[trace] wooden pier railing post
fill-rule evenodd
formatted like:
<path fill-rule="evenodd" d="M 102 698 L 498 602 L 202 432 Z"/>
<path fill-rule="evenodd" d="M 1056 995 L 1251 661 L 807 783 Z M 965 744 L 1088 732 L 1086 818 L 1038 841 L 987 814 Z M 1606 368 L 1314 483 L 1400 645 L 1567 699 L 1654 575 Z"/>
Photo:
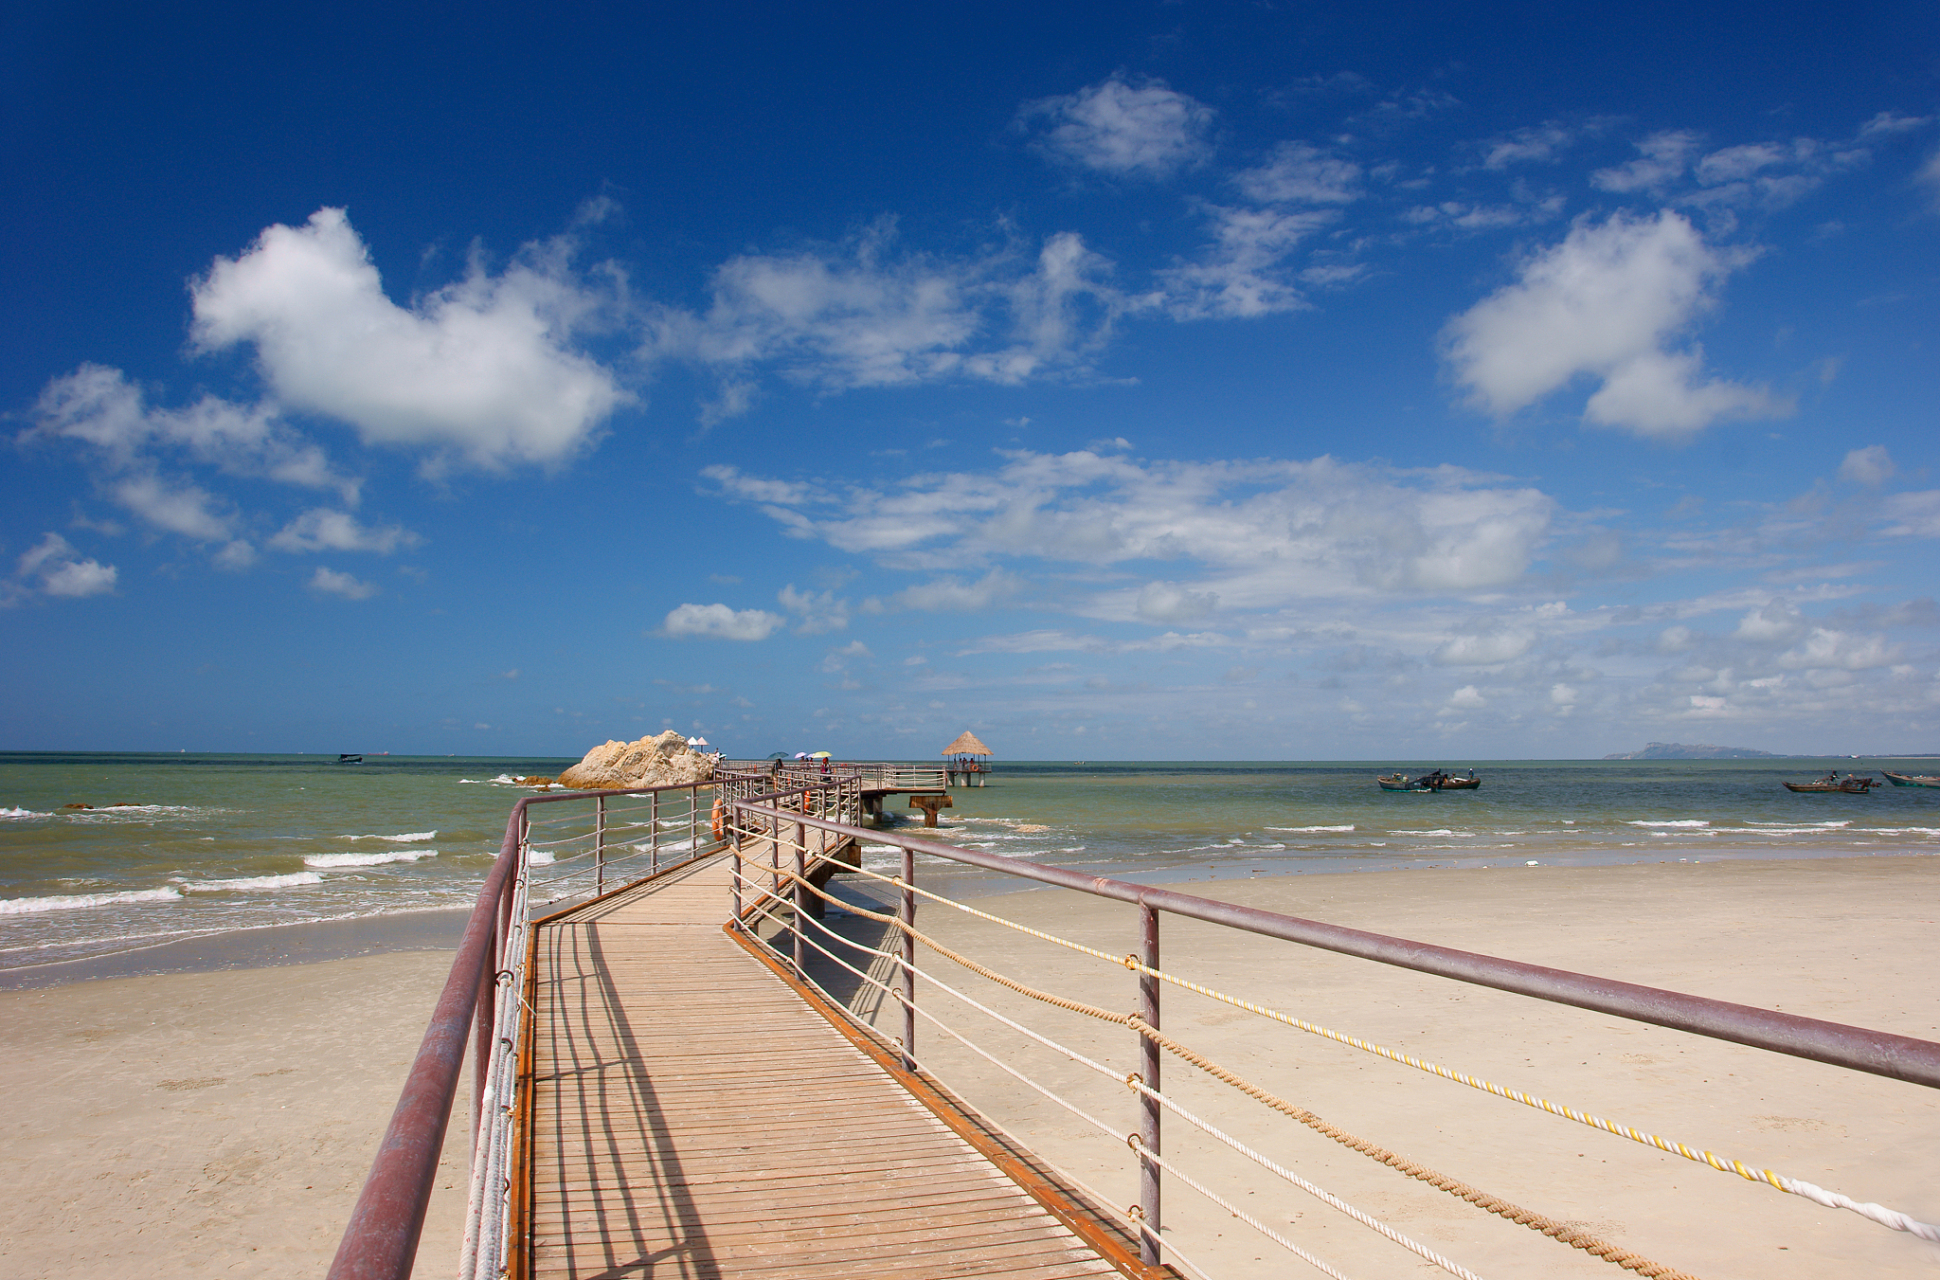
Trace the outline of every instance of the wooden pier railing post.
<path fill-rule="evenodd" d="M 1161 1190 L 1159 1166 L 1141 1154 L 1141 1207 L 1143 1219 L 1152 1235 L 1140 1235 L 1141 1260 L 1154 1266 L 1161 1261 L 1157 1235 L 1161 1227 Z M 1156 970 L 1160 963 L 1159 913 L 1156 908 L 1141 901 L 1141 957 L 1146 970 Z M 1140 1093 L 1140 1133 L 1143 1150 L 1161 1156 L 1161 1108 L 1156 1098 Z M 1160 981 L 1148 972 L 1138 976 L 1140 1018 L 1155 1031 L 1160 1028 Z M 1157 1042 L 1140 1034 L 1140 1073 L 1147 1087 L 1157 1092 L 1160 1087 L 1161 1053 Z"/>
<path fill-rule="evenodd" d="M 806 884 L 807 865 L 805 824 L 798 822 L 796 826 L 796 846 L 794 856 L 794 881 L 792 897 L 793 906 L 791 924 L 794 968 L 797 976 L 805 979 L 803 921 L 807 908 L 808 891 Z"/>

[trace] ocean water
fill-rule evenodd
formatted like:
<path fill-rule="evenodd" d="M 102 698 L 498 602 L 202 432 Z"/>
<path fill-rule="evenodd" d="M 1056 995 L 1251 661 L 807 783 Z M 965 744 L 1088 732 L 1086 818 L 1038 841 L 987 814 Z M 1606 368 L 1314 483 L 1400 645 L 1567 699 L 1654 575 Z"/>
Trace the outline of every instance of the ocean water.
<path fill-rule="evenodd" d="M 998 762 L 989 787 L 953 790 L 939 840 L 1083 871 L 1153 881 L 1440 866 L 1506 866 L 1940 853 L 1940 790 L 1883 788 L 1871 795 L 1794 795 L 1779 785 L 1833 769 L 1863 771 L 1880 761 L 1790 760 L 1670 762 Z M 0 970 L 103 955 L 228 931 L 470 905 L 498 848 L 520 775 L 557 773 L 569 759 L 374 757 L 350 766 L 325 756 L 0 754 Z M 1377 772 L 1424 772 L 1435 764 L 1477 768 L 1485 783 L 1477 792 L 1385 793 L 1374 784 Z M 923 878 L 975 894 L 1013 885 L 1007 879 L 924 858 Z M 865 846 L 866 866 L 893 869 L 898 855 L 882 845 Z M 1940 773 L 1940 761 L 1884 761 L 1898 772 Z M 920 829 L 920 815 L 897 814 L 901 830 Z"/>

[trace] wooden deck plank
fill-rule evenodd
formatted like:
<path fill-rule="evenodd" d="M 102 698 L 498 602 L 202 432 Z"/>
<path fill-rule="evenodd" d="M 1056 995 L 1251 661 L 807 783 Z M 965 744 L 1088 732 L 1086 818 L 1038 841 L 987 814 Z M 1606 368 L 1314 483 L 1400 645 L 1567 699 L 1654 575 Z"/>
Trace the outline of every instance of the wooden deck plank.
<path fill-rule="evenodd" d="M 726 860 L 717 858 L 676 871 L 652 886 L 615 895 L 540 927 L 535 936 L 533 1095 L 530 1112 L 530 1273 L 536 1277 L 965 1277 L 1049 1280 L 1112 1274 L 1114 1269 L 719 930 L 729 899 Z"/>

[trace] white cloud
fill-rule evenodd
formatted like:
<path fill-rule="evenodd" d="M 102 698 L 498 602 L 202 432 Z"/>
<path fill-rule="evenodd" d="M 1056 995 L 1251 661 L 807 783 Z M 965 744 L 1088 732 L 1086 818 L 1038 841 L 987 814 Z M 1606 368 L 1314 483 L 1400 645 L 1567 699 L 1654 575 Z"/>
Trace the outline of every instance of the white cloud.
<path fill-rule="evenodd" d="M 207 351 L 252 343 L 263 375 L 283 405 L 349 422 L 370 442 L 430 449 L 440 466 L 458 462 L 491 469 L 515 462 L 555 463 L 578 451 L 627 395 L 607 369 L 570 348 L 571 338 L 603 300 L 572 277 L 561 246 L 530 247 L 501 274 L 492 277 L 475 261 L 464 278 L 405 309 L 389 301 L 368 252 L 340 208 L 323 208 L 300 227 L 272 225 L 237 259 L 219 258 L 192 287 L 195 339 Z"/>
<path fill-rule="evenodd" d="M 1777 665 L 1789 669 L 1831 669 L 1858 671 L 1888 666 L 1899 661 L 1901 646 L 1889 645 L 1879 634 L 1863 635 L 1822 627 L 1813 627 L 1801 645 L 1779 657 Z"/>
<path fill-rule="evenodd" d="M 1520 579 L 1548 535 L 1556 504 L 1540 491 L 1495 482 L 1452 468 L 1412 473 L 1321 458 L 1313 461 L 1152 462 L 1080 451 L 1061 455 L 1012 452 L 995 472 L 923 474 L 892 487 L 779 484 L 717 466 L 706 473 L 727 495 L 756 503 L 792 535 L 871 556 L 889 568 L 950 573 L 968 564 L 1027 559 L 1100 567 L 1152 561 L 1173 565 L 1162 578 L 1140 572 L 1141 585 L 1060 591 L 1072 610 L 1126 622 L 1170 620 L 1212 609 L 1259 610 L 1303 599 L 1464 592 L 1506 586 Z M 928 600 L 937 604 L 956 595 L 933 585 Z M 926 593 L 920 586 L 903 603 L 914 606 Z"/>
<path fill-rule="evenodd" d="M 1465 710 L 1481 708 L 1487 704 L 1487 700 L 1474 685 L 1466 685 L 1452 693 L 1444 706 L 1451 710 Z"/>
<path fill-rule="evenodd" d="M 1658 438 L 1684 438 L 1720 418 L 1776 416 L 1790 407 L 1761 389 L 1702 377 L 1700 350 L 1673 352 L 1663 349 L 1713 303 L 1712 286 L 1749 255 L 1712 249 L 1682 215 L 1667 210 L 1642 220 L 1619 212 L 1600 223 L 1579 221 L 1564 241 L 1529 258 L 1516 279 L 1449 322 L 1442 335 L 1445 356 L 1476 406 L 1502 416 L 1526 408 L 1580 376 L 1599 377 L 1603 384 L 1585 406 L 1588 420 Z"/>
<path fill-rule="evenodd" d="M 1281 142 L 1264 165 L 1241 171 L 1233 180 L 1247 198 L 1261 203 L 1342 204 L 1360 199 L 1362 170 L 1358 164 L 1303 142 Z"/>
<path fill-rule="evenodd" d="M 1146 585 L 1138 594 L 1136 609 L 1138 616 L 1153 622 L 1171 624 L 1196 620 L 1215 611 L 1218 605 L 1218 594 L 1208 591 L 1195 591 L 1174 582 L 1154 581 Z"/>
<path fill-rule="evenodd" d="M 1474 635 L 1455 636 L 1434 652 L 1433 661 L 1440 665 L 1455 666 L 1474 666 L 1493 665 L 1513 660 L 1528 651 L 1536 638 L 1530 633 L 1510 630 Z"/>
<path fill-rule="evenodd" d="M 1881 531 L 1887 535 L 1907 537 L 1940 537 L 1940 489 L 1890 495 L 1880 503 L 1883 516 L 1892 522 Z"/>
<path fill-rule="evenodd" d="M 967 583 L 948 575 L 906 588 L 890 597 L 889 603 L 904 609 L 935 612 L 981 612 L 1014 595 L 1021 586 L 1015 577 L 999 569 L 993 569 L 979 580 Z"/>
<path fill-rule="evenodd" d="M 1335 218 L 1332 211 L 1318 210 L 1288 213 L 1270 209 L 1206 206 L 1214 239 L 1197 261 L 1159 271 L 1167 311 L 1174 319 L 1247 318 L 1307 307 L 1282 264 L 1302 240 Z"/>
<path fill-rule="evenodd" d="M 1674 130 L 1654 133 L 1635 145 L 1641 156 L 1625 165 L 1596 171 L 1591 177 L 1592 186 L 1614 193 L 1657 192 L 1682 177 L 1699 145 L 1699 135 L 1689 131 Z"/>
<path fill-rule="evenodd" d="M 775 613 L 754 609 L 736 611 L 723 603 L 704 605 L 685 603 L 668 612 L 660 630 L 661 634 L 674 638 L 694 637 L 743 641 L 758 641 L 766 638 L 785 623 L 785 618 Z"/>
<path fill-rule="evenodd" d="M 295 552 L 312 552 L 325 550 L 364 551 L 388 554 L 400 545 L 415 546 L 420 540 L 417 535 L 399 526 L 374 528 L 363 525 L 348 513 L 322 508 L 305 511 L 269 540 L 269 545 L 279 550 Z"/>
<path fill-rule="evenodd" d="M 1034 143 L 1042 152 L 1058 160 L 1110 175 L 1158 178 L 1203 161 L 1211 154 L 1209 136 L 1215 113 L 1210 107 L 1155 80 L 1132 86 L 1119 75 L 1071 94 L 1045 98 L 1024 105 L 1018 123 L 1041 129 Z"/>
<path fill-rule="evenodd" d="M 1803 631 L 1805 625 L 1802 613 L 1796 606 L 1785 600 L 1774 600 L 1761 608 L 1745 614 L 1734 632 L 1735 638 L 1759 644 L 1787 644 Z"/>
<path fill-rule="evenodd" d="M 788 584 L 778 594 L 778 600 L 785 609 L 801 618 L 795 629 L 798 634 L 808 635 L 821 634 L 846 628 L 849 622 L 848 601 L 836 597 L 831 590 L 818 593 L 798 591 L 792 584 Z M 763 636 L 748 637 L 758 639 Z"/>
<path fill-rule="evenodd" d="M 1882 445 L 1873 445 L 1847 452 L 1839 471 L 1840 478 L 1873 487 L 1878 487 L 1895 474 L 1897 469 L 1886 448 Z"/>
<path fill-rule="evenodd" d="M 333 469 L 322 450 L 279 419 L 272 404 L 240 405 L 207 395 L 185 409 L 171 410 L 147 407 L 143 393 L 117 369 L 86 363 L 70 374 L 49 382 L 36 403 L 29 439 L 64 438 L 93 448 L 105 471 L 115 473 L 153 471 L 158 450 L 171 449 L 230 474 L 317 489 L 337 489 L 346 503 L 356 503 L 359 483 Z"/>
<path fill-rule="evenodd" d="M 757 397 L 750 370 L 766 364 L 791 381 L 835 391 L 963 378 L 1009 384 L 1083 367 L 1083 356 L 1103 343 L 1117 315 L 1143 303 L 1124 297 L 1107 282 L 1111 265 L 1070 232 L 1052 236 L 1032 255 L 1012 245 L 957 259 L 899 251 L 894 222 L 885 218 L 843 246 L 811 248 L 787 255 L 749 254 L 732 258 L 715 271 L 706 312 L 662 308 L 649 315 L 644 357 L 688 361 L 722 373 L 723 390 L 702 412 L 709 426 L 748 409 Z"/>
<path fill-rule="evenodd" d="M 1937 150 L 1926 160 L 1916 174 L 1916 181 L 1928 188 L 1933 210 L 1940 213 L 1940 150 Z"/>
<path fill-rule="evenodd" d="M 1881 112 L 1861 126 L 1857 137 L 1864 139 L 1880 136 L 1889 136 L 1922 129 L 1933 123 L 1933 117 L 1927 116 L 1915 117 L 1901 116 L 1889 110 Z"/>
<path fill-rule="evenodd" d="M 62 535 L 49 531 L 42 540 L 19 556 L 12 581 L 0 584 L 0 604 L 13 604 L 22 596 L 36 590 L 53 597 L 78 598 L 113 592 L 119 572 L 115 566 L 102 564 L 93 558 L 84 558 Z"/>
<path fill-rule="evenodd" d="M 1486 153 L 1483 164 L 1486 169 L 1503 170 L 1514 164 L 1553 162 L 1576 141 L 1576 131 L 1555 122 L 1547 122 L 1542 125 L 1522 128 L 1484 144 Z"/>
<path fill-rule="evenodd" d="M 358 580 L 354 576 L 318 566 L 307 585 L 312 592 L 321 595 L 333 595 L 349 600 L 360 600 L 367 599 L 377 594 L 379 590 L 375 585 Z"/>

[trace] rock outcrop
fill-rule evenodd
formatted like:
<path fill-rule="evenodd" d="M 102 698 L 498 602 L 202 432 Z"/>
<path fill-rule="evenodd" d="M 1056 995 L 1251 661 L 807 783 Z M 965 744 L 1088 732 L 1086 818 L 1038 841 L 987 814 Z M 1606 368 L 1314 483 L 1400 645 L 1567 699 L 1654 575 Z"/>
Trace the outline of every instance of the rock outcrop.
<path fill-rule="evenodd" d="M 713 759 L 690 748 L 683 733 L 670 729 L 656 737 L 645 737 L 633 742 L 609 741 L 588 751 L 580 763 L 563 771 L 556 780 L 559 786 L 577 789 L 613 789 L 692 784 L 710 780 L 713 774 Z"/>

